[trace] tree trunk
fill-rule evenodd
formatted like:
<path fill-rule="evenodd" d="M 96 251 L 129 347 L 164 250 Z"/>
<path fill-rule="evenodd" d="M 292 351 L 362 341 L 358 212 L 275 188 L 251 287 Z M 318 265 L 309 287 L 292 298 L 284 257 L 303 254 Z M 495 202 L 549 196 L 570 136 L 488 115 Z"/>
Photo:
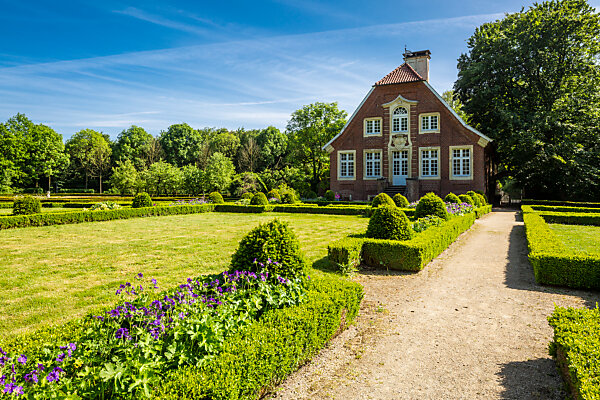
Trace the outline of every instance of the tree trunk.
<path fill-rule="evenodd" d="M 48 191 L 51 191 L 51 175 L 48 175 Z"/>
<path fill-rule="evenodd" d="M 101 195 L 102 191 L 102 174 L 100 174 L 99 177 L 99 192 Z"/>
<path fill-rule="evenodd" d="M 85 175 L 85 188 L 87 191 L 88 187 L 88 174 L 86 170 Z"/>

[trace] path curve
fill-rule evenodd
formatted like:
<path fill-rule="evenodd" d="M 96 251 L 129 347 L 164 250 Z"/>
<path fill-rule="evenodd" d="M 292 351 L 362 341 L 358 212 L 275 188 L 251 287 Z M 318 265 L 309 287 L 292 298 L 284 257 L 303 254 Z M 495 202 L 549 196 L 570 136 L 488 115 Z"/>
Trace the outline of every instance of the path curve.
<path fill-rule="evenodd" d="M 418 274 L 393 273 L 384 271 L 365 271 L 357 278 L 365 287 L 366 296 L 356 324 L 336 338 L 311 362 L 292 375 L 269 396 L 274 399 L 378 399 L 565 399 L 563 384 L 547 349 L 552 333 L 546 319 L 556 304 L 562 306 L 592 306 L 600 300 L 600 293 L 545 287 L 536 284 L 527 257 L 527 248 L 523 225 L 517 212 L 497 210 L 475 222 L 474 226 Z"/>

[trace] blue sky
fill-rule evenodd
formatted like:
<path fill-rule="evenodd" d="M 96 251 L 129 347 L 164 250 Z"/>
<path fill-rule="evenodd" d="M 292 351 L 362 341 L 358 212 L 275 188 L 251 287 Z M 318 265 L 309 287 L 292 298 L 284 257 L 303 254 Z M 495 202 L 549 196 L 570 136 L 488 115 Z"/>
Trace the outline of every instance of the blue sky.
<path fill-rule="evenodd" d="M 122 1 L 0 0 L 0 122 L 21 111 L 35 122 L 49 125 L 67 138 L 80 129 L 91 128 L 116 136 L 133 123 L 156 135 L 173 123 L 186 122 L 195 127 L 262 128 L 272 124 L 283 130 L 291 113 L 303 105 L 318 101 L 336 102 L 351 115 L 373 83 L 402 63 L 404 45 L 413 50 L 431 49 L 430 83 L 440 92 L 451 88 L 456 77 L 456 59 L 466 48 L 466 41 L 477 26 L 528 6 L 532 2 L 467 0 L 462 2 L 354 1 L 279 0 L 263 1 Z M 589 2 L 598 8 L 600 0 L 593 0 Z"/>

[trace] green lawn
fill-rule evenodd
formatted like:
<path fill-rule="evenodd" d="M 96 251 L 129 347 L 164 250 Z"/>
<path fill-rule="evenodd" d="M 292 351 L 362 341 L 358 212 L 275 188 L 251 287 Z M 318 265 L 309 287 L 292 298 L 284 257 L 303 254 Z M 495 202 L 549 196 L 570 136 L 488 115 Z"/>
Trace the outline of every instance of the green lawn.
<path fill-rule="evenodd" d="M 268 214 L 205 213 L 200 214 L 158 217 L 42 227 L 0 230 L 0 339 L 56 322 L 60 323 L 81 316 L 99 306 L 110 304 L 116 300 L 114 293 L 118 285 L 141 271 L 148 278 L 157 278 L 160 288 L 168 288 L 180 283 L 188 277 L 224 270 L 243 235 L 259 223 L 278 217 L 289 222 L 294 229 L 309 260 L 313 262 L 326 256 L 328 243 L 366 228 L 369 219 L 353 216 L 295 214 Z"/>
<path fill-rule="evenodd" d="M 556 233 L 566 246 L 576 252 L 583 252 L 600 254 L 600 226 L 569 225 L 557 224 L 549 224 L 550 228 Z"/>

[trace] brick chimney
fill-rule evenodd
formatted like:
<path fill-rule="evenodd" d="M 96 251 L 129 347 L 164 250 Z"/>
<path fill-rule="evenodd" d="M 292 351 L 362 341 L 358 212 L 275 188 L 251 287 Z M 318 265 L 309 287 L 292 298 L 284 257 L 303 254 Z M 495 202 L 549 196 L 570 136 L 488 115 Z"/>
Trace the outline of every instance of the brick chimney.
<path fill-rule="evenodd" d="M 427 81 L 429 80 L 429 63 L 431 51 L 425 50 L 413 52 L 411 51 L 405 50 L 404 57 L 404 61 L 409 65 L 423 78 Z"/>

